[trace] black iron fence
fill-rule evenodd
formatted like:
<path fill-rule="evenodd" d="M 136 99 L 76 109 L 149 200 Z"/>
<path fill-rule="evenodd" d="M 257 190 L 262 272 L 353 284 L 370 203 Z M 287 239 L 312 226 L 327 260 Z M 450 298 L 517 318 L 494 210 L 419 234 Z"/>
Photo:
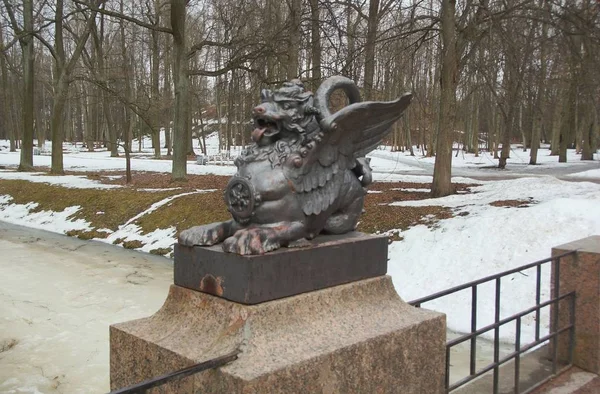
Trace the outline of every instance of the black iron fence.
<path fill-rule="evenodd" d="M 560 259 L 577 252 L 572 251 L 496 274 L 423 297 L 408 303 L 419 308 L 422 304 L 471 288 L 471 317 L 470 332 L 447 342 L 446 347 L 446 374 L 445 383 L 447 393 L 451 392 L 481 376 L 493 370 L 493 393 L 497 394 L 499 389 L 499 367 L 514 359 L 514 394 L 529 392 L 543 383 L 559 372 L 558 341 L 558 336 L 568 331 L 569 335 L 568 344 L 568 355 L 566 364 L 561 367 L 561 371 L 571 366 L 574 341 L 575 319 L 575 291 L 560 295 Z M 535 305 L 521 312 L 505 318 L 500 318 L 501 292 L 502 279 L 510 275 L 524 271 L 530 269 L 536 269 L 536 292 Z M 527 390 L 521 391 L 520 386 L 520 367 L 521 355 L 546 342 L 552 343 L 552 375 Z M 477 317 L 478 285 L 495 282 L 494 311 L 494 323 L 477 329 Z M 470 355 L 469 375 L 451 384 L 450 379 L 450 352 L 452 347 L 470 341 Z M 492 330 L 494 331 L 493 350 L 493 362 L 477 370 L 476 361 L 476 338 Z M 514 351 L 504 357 L 500 358 L 500 327 L 515 321 L 516 326 L 515 343 Z M 553 278 L 551 299 L 541 303 L 542 265 L 553 262 Z M 535 312 L 535 340 L 525 345 L 521 344 L 521 332 L 522 318 Z M 540 312 L 543 307 L 554 307 L 551 317 L 550 331 L 548 335 L 540 336 Z M 564 300 L 568 302 L 568 323 L 559 328 L 559 303 Z"/>
<path fill-rule="evenodd" d="M 186 368 L 160 376 L 152 378 L 134 385 L 112 391 L 108 394 L 139 394 L 146 393 L 147 390 L 166 384 L 175 380 L 181 379 L 194 374 L 211 369 L 223 366 L 237 359 L 239 353 L 239 349 L 229 354 L 196 364 Z"/>

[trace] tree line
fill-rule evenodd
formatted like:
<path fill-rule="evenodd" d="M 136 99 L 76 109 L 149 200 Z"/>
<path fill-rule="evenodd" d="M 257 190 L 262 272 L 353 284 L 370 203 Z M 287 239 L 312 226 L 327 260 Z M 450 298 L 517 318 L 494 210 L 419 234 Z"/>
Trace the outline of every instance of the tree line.
<path fill-rule="evenodd" d="M 324 78 L 341 73 L 358 82 L 365 100 L 390 100 L 409 90 L 414 94 L 413 104 L 386 142 L 395 149 L 420 149 L 424 155 L 436 157 L 432 192 L 436 197 L 453 193 L 450 165 L 455 144 L 477 156 L 481 148 L 492 150 L 500 168 L 506 167 L 511 142 L 519 141 L 530 150 L 530 164 L 535 165 L 540 142 L 548 143 L 560 162 L 566 161 L 566 148 L 575 147 L 583 160 L 591 160 L 600 142 L 600 7 L 596 0 L 345 0 L 42 0 L 2 0 L 0 7 L 0 86 L 0 138 L 10 140 L 10 150 L 21 149 L 20 171 L 33 169 L 33 139 L 41 145 L 52 140 L 52 173 L 63 174 L 63 141 L 82 142 L 90 152 L 103 144 L 117 157 L 121 146 L 128 158 L 134 137 L 151 136 L 156 158 L 161 156 L 160 132 L 164 132 L 174 180 L 186 179 L 186 158 L 193 153 L 192 138 L 198 138 L 204 150 L 203 137 L 217 130 L 221 149 L 248 143 L 249 116 L 262 88 L 276 86 L 289 79 L 300 78 L 313 92 Z"/>

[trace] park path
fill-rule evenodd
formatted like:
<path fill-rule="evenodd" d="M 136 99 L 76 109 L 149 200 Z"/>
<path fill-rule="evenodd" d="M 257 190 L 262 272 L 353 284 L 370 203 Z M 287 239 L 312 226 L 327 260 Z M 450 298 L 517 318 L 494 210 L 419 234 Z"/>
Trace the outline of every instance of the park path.
<path fill-rule="evenodd" d="M 99 242 L 87 241 L 0 222 L 0 393 L 100 393 L 109 391 L 108 367 L 109 363 L 109 325 L 115 323 L 151 315 L 162 305 L 172 280 L 172 261 L 166 258 L 128 250 Z"/>

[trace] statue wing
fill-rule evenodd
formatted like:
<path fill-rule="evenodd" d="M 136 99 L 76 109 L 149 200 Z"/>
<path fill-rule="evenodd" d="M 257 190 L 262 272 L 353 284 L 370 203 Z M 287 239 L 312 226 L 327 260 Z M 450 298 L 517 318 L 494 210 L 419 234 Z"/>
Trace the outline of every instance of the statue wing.
<path fill-rule="evenodd" d="M 412 99 L 412 94 L 406 94 L 396 100 L 388 102 L 360 102 L 348 105 L 339 111 L 327 117 L 321 121 L 322 135 L 319 141 L 314 141 L 307 151 L 300 167 L 288 166 L 286 173 L 300 199 L 304 213 L 308 215 L 316 215 L 330 208 L 337 198 L 342 184 L 350 180 L 345 178 L 353 175 L 345 170 L 355 168 L 357 158 L 363 157 L 378 146 L 389 132 L 393 124 L 400 118 Z"/>

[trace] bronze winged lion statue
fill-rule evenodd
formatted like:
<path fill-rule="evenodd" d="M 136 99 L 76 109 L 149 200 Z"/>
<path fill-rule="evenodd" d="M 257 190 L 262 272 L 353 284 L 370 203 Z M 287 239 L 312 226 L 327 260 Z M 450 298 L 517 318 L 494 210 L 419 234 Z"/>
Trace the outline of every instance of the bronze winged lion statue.
<path fill-rule="evenodd" d="M 265 90 L 261 91 L 261 103 L 253 109 L 254 129 L 251 134 L 253 143 L 244 149 L 236 160 L 237 172 L 231 179 L 225 191 L 225 201 L 232 216 L 232 220 L 190 228 L 180 233 L 179 244 L 190 246 L 199 245 L 206 246 L 223 242 L 223 251 L 241 254 L 263 254 L 303 239 L 312 239 L 320 233 L 343 234 L 354 230 L 362 212 L 366 187 L 372 181 L 371 170 L 365 155 L 377 147 L 411 102 L 412 94 L 406 94 L 393 102 L 361 102 L 358 88 L 352 80 L 338 75 L 325 80 L 314 95 L 305 89 L 300 80 L 292 80 L 276 91 Z M 349 99 L 349 105 L 332 114 L 329 109 L 330 95 L 337 89 L 342 89 Z"/>

